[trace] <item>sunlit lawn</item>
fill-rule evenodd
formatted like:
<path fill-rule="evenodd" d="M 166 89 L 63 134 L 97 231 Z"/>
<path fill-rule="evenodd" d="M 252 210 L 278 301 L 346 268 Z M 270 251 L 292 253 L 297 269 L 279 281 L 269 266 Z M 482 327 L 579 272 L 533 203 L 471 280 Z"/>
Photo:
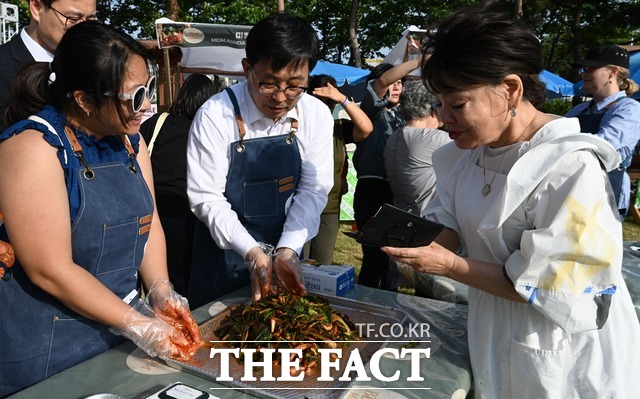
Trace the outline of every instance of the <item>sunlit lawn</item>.
<path fill-rule="evenodd" d="M 350 231 L 352 225 L 356 222 L 342 222 L 338 236 L 334 256 L 334 264 L 345 265 L 351 265 L 355 267 L 357 276 L 359 273 L 362 262 L 362 254 L 360 245 L 352 238 L 351 238 L 341 233 L 344 231 Z M 626 221 L 623 224 L 623 239 L 626 241 L 640 241 L 640 224 L 636 223 L 631 217 L 627 217 Z"/>

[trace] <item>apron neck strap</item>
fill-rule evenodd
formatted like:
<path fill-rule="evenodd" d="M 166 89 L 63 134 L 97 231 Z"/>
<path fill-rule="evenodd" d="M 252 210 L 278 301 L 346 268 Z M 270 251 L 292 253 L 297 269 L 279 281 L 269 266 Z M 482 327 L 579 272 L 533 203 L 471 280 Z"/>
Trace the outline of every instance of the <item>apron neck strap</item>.
<path fill-rule="evenodd" d="M 246 134 L 242 117 L 240 111 L 239 103 L 235 94 L 231 88 L 225 88 L 224 90 L 228 95 L 233 106 L 237 125 L 239 134 L 239 143 L 235 149 L 239 152 L 244 152 L 245 148 L 244 142 L 244 138 Z M 287 144 L 292 144 L 294 136 L 298 130 L 298 120 L 294 119 L 291 123 L 290 133 L 286 140 Z M 297 116 L 299 116 L 299 110 L 296 104 L 295 110 L 296 109 Z"/>

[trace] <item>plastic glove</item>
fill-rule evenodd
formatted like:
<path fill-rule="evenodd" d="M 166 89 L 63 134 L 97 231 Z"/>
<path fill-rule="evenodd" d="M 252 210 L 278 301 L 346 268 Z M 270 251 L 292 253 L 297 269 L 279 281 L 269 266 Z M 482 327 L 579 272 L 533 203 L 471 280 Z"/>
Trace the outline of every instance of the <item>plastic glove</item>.
<path fill-rule="evenodd" d="M 245 259 L 245 263 L 250 273 L 253 296 L 253 301 L 258 301 L 262 298 L 275 293 L 272 278 L 273 271 L 271 258 L 273 251 L 273 246 L 269 245 L 270 244 L 259 243 L 259 245 L 249 250 Z"/>
<path fill-rule="evenodd" d="M 157 318 L 151 309 L 144 301 L 137 299 L 130 310 L 125 315 L 123 320 L 124 328 L 118 329 L 113 327 L 109 330 L 115 334 L 124 336 L 132 341 L 149 355 L 153 357 L 158 356 L 162 358 L 170 358 L 180 360 L 189 360 L 183 357 L 183 352 L 179 349 L 189 344 L 187 339 L 173 327 L 161 319 Z"/>
<path fill-rule="evenodd" d="M 168 280 L 155 280 L 146 296 L 147 300 L 153 311 L 158 317 L 174 327 L 190 341 L 190 345 L 184 348 L 185 354 L 191 357 L 195 356 L 197 349 L 204 344 L 198 327 L 193 317 L 189 308 L 188 300 L 173 290 L 173 286 Z"/>
<path fill-rule="evenodd" d="M 306 290 L 303 277 L 300 260 L 296 252 L 289 248 L 279 248 L 275 253 L 273 259 L 273 270 L 276 276 L 276 281 L 278 286 L 278 290 L 284 292 L 289 291 L 297 295 L 302 296 L 306 295 Z"/>

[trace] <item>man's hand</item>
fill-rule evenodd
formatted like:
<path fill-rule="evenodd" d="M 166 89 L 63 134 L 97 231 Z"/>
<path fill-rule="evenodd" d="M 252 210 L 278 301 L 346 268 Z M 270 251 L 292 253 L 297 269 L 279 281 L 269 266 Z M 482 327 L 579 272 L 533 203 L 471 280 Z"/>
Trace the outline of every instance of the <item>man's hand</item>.
<path fill-rule="evenodd" d="M 300 260 L 296 252 L 289 248 L 278 248 L 275 253 L 273 260 L 273 270 L 274 270 L 279 291 L 285 292 L 289 291 L 297 295 L 302 296 L 306 295 L 306 290 L 303 277 Z"/>
<path fill-rule="evenodd" d="M 245 262 L 250 273 L 253 296 L 253 301 L 258 301 L 262 298 L 274 293 L 275 293 L 272 278 L 273 268 L 272 266 L 271 255 L 273 251 L 273 247 L 267 244 L 261 244 L 253 248 L 246 254 Z"/>

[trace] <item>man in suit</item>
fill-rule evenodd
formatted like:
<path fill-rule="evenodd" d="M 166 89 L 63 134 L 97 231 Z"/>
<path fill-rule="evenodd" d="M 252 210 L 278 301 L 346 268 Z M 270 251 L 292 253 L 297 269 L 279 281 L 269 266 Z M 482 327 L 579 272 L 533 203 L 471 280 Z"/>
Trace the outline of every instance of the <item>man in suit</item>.
<path fill-rule="evenodd" d="M 80 22 L 96 18 L 96 0 L 29 0 L 29 4 L 31 16 L 30 24 L 8 42 L 0 46 L 0 103 L 0 132 L 7 128 L 4 122 L 4 115 L 6 106 L 5 102 L 16 72 L 22 65 L 30 61 L 49 62 L 53 59 L 53 55 L 62 36 L 68 28 Z"/>

